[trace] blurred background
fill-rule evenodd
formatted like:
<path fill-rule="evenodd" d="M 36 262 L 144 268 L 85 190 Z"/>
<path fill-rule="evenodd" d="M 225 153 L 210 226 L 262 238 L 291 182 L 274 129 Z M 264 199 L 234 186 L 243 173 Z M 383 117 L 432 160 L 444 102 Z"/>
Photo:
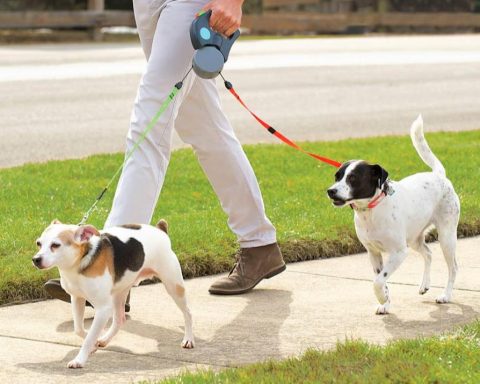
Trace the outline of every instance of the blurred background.
<path fill-rule="evenodd" d="M 422 112 L 426 131 L 443 130 L 453 131 L 480 129 L 480 24 L 480 0 L 245 0 L 242 37 L 234 45 L 224 73 L 249 105 L 274 126 L 291 138 L 298 141 L 335 140 L 347 138 L 386 135 L 406 135 L 411 122 Z M 98 153 L 122 152 L 138 84 L 145 66 L 145 60 L 136 32 L 131 0 L 0 0 L 0 168 L 55 159 L 79 158 Z M 218 81 L 219 92 L 224 109 L 242 143 L 277 143 L 276 139 L 259 127 Z M 172 139 L 174 149 L 185 145 L 174 132 Z"/>
<path fill-rule="evenodd" d="M 304 34 L 360 34 L 376 32 L 401 33 L 423 33 L 478 32 L 480 28 L 480 0 L 246 0 L 244 7 L 244 33 L 275 35 Z M 132 0 L 1 0 L 0 5 L 0 27 L 3 41 L 18 41 L 24 39 L 53 40 L 57 38 L 82 38 L 82 31 L 88 30 L 90 38 L 98 40 L 106 37 L 110 34 L 119 35 L 132 33 L 129 29 L 115 28 L 111 30 L 107 27 L 135 27 L 132 11 Z M 76 35 L 69 34 L 53 35 L 51 29 L 59 31 L 78 31 Z"/>

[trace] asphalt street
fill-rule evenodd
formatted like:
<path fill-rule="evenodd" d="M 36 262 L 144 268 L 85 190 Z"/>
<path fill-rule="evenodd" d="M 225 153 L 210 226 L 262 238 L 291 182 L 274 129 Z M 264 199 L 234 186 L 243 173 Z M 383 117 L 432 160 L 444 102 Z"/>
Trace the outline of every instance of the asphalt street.
<path fill-rule="evenodd" d="M 236 42 L 224 73 L 247 103 L 261 116 L 275 127 L 295 140 L 325 140 L 388 134 L 407 134 L 409 125 L 419 113 L 423 113 L 426 131 L 480 129 L 480 35 L 455 35 L 448 36 L 359 37 L 246 41 Z M 0 168 L 52 159 L 75 158 L 97 153 L 123 151 L 130 114 L 138 83 L 145 64 L 139 44 L 58 44 L 50 45 L 0 46 Z M 218 81 L 224 107 L 242 143 L 277 142 L 263 128 L 259 127 Z M 173 147 L 182 147 L 180 138 L 173 136 Z"/>

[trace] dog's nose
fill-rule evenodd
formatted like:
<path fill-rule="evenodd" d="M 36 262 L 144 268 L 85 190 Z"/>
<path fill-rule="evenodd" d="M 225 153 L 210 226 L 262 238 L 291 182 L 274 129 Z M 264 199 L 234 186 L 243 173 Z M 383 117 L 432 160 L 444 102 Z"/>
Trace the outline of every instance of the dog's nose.
<path fill-rule="evenodd" d="M 37 267 L 40 267 L 42 262 L 42 258 L 38 256 L 36 256 L 32 258 L 32 260 L 33 264 Z"/>
<path fill-rule="evenodd" d="M 327 193 L 330 198 L 334 198 L 336 196 L 337 190 L 338 189 L 332 188 L 331 188 L 327 190 Z"/>

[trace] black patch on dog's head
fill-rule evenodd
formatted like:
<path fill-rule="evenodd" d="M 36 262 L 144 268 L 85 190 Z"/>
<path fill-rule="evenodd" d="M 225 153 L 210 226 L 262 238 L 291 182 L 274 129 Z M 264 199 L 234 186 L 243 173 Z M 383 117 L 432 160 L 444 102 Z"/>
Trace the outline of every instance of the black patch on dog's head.
<path fill-rule="evenodd" d="M 141 225 L 137 224 L 123 224 L 125 225 L 121 225 L 121 227 L 128 229 L 136 230 L 140 230 L 141 229 Z"/>
<path fill-rule="evenodd" d="M 353 161 L 348 161 L 344 163 L 343 163 L 335 174 L 335 181 L 337 182 L 341 180 L 344 176 L 346 169 L 351 163 Z"/>
<path fill-rule="evenodd" d="M 377 164 L 373 165 L 363 161 L 357 164 L 346 176 L 345 182 L 349 185 L 351 191 L 350 198 L 354 200 L 370 198 L 374 196 L 377 188 L 379 188 L 384 184 L 388 177 L 388 172 L 379 165 Z"/>
<path fill-rule="evenodd" d="M 108 234 L 103 235 L 108 238 L 113 248 L 113 258 L 115 273 L 115 282 L 121 279 L 127 269 L 135 272 L 140 270 L 144 263 L 145 258 L 145 254 L 143 246 L 139 241 L 133 238 L 129 238 L 126 243 L 123 242 L 115 236 Z"/>

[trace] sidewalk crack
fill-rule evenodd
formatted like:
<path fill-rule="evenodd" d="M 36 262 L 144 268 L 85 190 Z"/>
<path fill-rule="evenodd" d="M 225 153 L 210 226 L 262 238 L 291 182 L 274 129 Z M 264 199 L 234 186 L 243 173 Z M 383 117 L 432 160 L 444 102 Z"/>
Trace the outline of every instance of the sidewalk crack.
<path fill-rule="evenodd" d="M 366 282 L 372 283 L 373 279 L 357 278 L 353 277 L 325 274 L 312 272 L 308 272 L 291 270 L 287 270 L 288 273 L 294 273 L 310 275 L 315 276 L 327 277 L 348 280 Z M 388 284 L 396 285 L 411 286 L 415 287 L 419 284 L 410 283 L 396 282 L 388 281 Z M 475 289 L 463 288 L 454 288 L 454 290 L 460 291 L 480 293 L 480 290 Z M 443 286 L 435 285 L 431 285 L 432 288 L 437 288 L 441 289 L 445 287 Z"/>

